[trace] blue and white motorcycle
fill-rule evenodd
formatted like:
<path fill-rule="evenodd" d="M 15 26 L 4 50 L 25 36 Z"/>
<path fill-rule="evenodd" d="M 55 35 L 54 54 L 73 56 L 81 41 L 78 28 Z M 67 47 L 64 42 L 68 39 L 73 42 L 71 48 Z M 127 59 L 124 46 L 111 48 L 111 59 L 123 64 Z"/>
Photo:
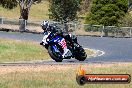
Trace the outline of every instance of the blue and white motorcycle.
<path fill-rule="evenodd" d="M 56 35 L 48 31 L 49 32 L 45 32 L 44 34 L 43 41 L 42 39 L 43 44 L 41 45 L 45 46 L 46 50 L 47 49 L 49 54 L 51 58 L 57 62 L 62 62 L 63 59 L 67 59 L 74 58 L 80 61 L 84 61 L 87 57 L 87 55 L 85 51 L 82 47 L 83 46 L 81 46 L 77 43 L 77 39 L 76 37 L 72 37 L 71 35 L 72 40 L 72 44 L 70 41 L 66 41 L 65 38 L 61 37 L 60 35 Z"/>

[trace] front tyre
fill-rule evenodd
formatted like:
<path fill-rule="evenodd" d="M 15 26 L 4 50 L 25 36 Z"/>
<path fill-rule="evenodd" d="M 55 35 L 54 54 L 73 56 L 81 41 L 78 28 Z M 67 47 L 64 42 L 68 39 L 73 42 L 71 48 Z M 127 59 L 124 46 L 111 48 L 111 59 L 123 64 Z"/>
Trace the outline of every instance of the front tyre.
<path fill-rule="evenodd" d="M 51 58 L 57 62 L 62 62 L 63 58 L 62 57 L 59 53 L 54 51 L 53 47 L 49 46 L 48 48 L 48 52 Z"/>

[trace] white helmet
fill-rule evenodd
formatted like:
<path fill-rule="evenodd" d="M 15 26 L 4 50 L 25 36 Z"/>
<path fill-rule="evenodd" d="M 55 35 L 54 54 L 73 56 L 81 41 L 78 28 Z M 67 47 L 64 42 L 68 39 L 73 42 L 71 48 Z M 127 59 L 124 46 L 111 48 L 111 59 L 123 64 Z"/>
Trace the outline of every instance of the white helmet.
<path fill-rule="evenodd" d="M 42 21 L 41 25 L 43 30 L 47 30 L 45 29 L 49 28 L 49 21 Z"/>

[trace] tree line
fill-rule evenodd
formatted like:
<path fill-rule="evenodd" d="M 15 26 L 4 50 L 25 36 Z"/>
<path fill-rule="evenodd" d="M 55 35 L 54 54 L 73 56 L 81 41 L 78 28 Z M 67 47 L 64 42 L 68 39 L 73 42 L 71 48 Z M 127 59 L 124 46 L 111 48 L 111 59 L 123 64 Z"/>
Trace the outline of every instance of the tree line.
<path fill-rule="evenodd" d="M 94 24 L 104 25 L 107 26 L 107 25 L 112 26 L 119 26 L 121 23 L 120 19 L 123 19 L 128 13 L 129 7 L 131 7 L 131 0 L 48 0 L 50 3 L 49 8 L 49 12 L 52 14 L 49 14 L 49 18 L 55 21 L 63 22 L 66 23 L 72 21 L 77 20 L 78 16 L 78 13 L 83 14 L 83 13 L 87 13 L 85 21 L 85 23 Z M 28 19 L 30 8 L 33 4 L 41 3 L 42 0 L 0 0 L 0 5 L 3 7 L 8 9 L 12 9 L 18 6 L 19 4 L 20 8 L 20 19 L 28 20 Z"/>

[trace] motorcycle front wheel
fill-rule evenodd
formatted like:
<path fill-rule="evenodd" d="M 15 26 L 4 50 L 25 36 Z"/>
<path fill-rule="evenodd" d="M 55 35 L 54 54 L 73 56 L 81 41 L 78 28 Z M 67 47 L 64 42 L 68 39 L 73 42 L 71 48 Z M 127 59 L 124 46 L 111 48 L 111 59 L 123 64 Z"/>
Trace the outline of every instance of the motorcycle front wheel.
<path fill-rule="evenodd" d="M 51 58 L 57 62 L 62 62 L 63 59 L 59 52 L 55 52 L 52 46 L 49 46 L 48 48 L 48 52 Z"/>

